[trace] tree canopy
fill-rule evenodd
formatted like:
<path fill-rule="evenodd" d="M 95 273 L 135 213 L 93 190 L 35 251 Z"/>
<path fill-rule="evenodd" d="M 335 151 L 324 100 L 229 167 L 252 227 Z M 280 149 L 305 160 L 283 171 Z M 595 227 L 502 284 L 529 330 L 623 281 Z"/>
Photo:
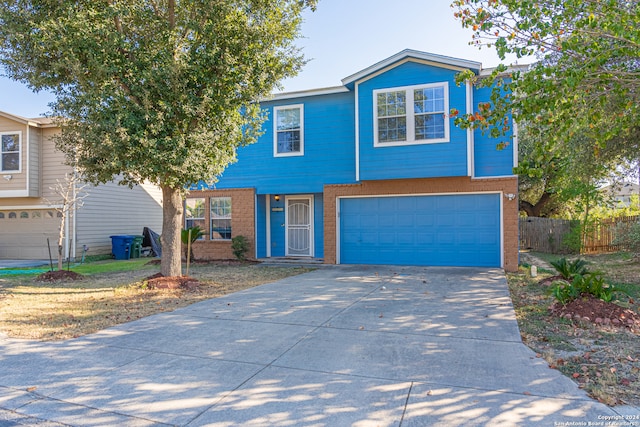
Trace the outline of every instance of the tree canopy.
<path fill-rule="evenodd" d="M 626 166 L 640 158 L 640 7 L 638 1 L 618 0 L 453 0 L 452 7 L 463 26 L 473 31 L 471 44 L 484 48 L 494 48 L 503 61 L 508 57 L 515 57 L 520 62 L 533 62 L 528 67 L 509 67 L 505 64 L 498 66 L 489 78 L 480 78 L 466 72 L 459 76 L 459 80 L 471 79 L 480 86 L 495 85 L 490 103 L 478 106 L 478 111 L 458 118 L 457 123 L 464 127 L 482 128 L 496 136 L 505 135 L 504 118 L 511 114 L 518 122 L 520 165 L 514 171 L 520 175 L 521 209 L 530 214 L 551 214 L 562 208 L 559 204 L 591 194 L 599 182 L 619 166 Z"/>
<path fill-rule="evenodd" d="M 548 139 L 556 141 L 566 139 L 579 131 L 597 144 L 616 139 L 622 143 L 630 142 L 640 123 L 640 5 L 637 1 L 614 0 L 454 0 L 452 6 L 463 26 L 473 31 L 472 43 L 480 47 L 494 48 L 503 60 L 509 55 L 515 55 L 519 60 L 528 58 L 535 61 L 527 71 L 508 71 L 505 65 L 499 66 L 485 84 L 490 84 L 506 72 L 509 79 L 504 85 L 513 96 L 492 99 L 493 105 L 485 112 L 483 124 L 490 127 L 511 111 L 517 119 L 533 125 L 540 123 L 553 129 Z M 466 123 L 477 127 L 480 123 L 470 123 Z"/>
<path fill-rule="evenodd" d="M 293 42 L 298 37 L 303 8 L 315 6 L 315 0 L 6 0 L 0 2 L 0 61 L 5 75 L 25 83 L 35 90 L 48 89 L 56 95 L 56 101 L 52 105 L 52 115 L 61 119 L 62 132 L 57 143 L 90 183 L 104 183 L 116 177 L 123 184 L 133 185 L 148 180 L 162 187 L 164 208 L 162 273 L 168 277 L 181 274 L 179 249 L 183 194 L 186 185 L 200 180 L 213 181 L 235 157 L 235 147 L 255 142 L 264 119 L 257 100 L 270 94 L 282 79 L 297 74 L 305 60 Z"/>

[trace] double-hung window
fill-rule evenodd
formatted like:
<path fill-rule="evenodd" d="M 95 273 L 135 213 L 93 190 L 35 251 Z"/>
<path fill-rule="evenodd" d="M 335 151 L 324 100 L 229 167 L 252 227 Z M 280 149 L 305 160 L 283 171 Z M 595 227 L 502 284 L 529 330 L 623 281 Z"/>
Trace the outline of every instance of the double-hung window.
<path fill-rule="evenodd" d="M 189 228 L 197 226 L 206 234 L 205 211 L 205 198 L 187 198 L 185 204 L 185 228 Z M 203 237 L 198 238 L 203 240 Z"/>
<path fill-rule="evenodd" d="M 0 171 L 5 172 L 17 172 L 21 169 L 20 165 L 21 161 L 20 151 L 21 141 L 21 132 L 2 132 L 0 135 L 0 146 L 1 154 Z"/>
<path fill-rule="evenodd" d="M 211 197 L 210 202 L 211 240 L 231 240 L 232 236 L 232 210 L 231 197 Z"/>
<path fill-rule="evenodd" d="M 446 82 L 431 84 L 388 89 L 374 90 L 374 146 L 378 147 L 443 142 L 449 142 L 449 121 L 446 113 L 448 109 L 448 86 Z"/>
<path fill-rule="evenodd" d="M 274 156 L 278 157 L 287 156 L 299 156 L 304 155 L 304 127 L 303 104 L 274 107 Z"/>

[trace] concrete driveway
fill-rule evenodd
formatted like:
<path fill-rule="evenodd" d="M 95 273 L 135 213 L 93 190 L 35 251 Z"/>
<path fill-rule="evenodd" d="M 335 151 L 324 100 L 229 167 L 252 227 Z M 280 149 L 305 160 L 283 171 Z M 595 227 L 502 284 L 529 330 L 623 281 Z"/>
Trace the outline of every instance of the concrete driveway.
<path fill-rule="evenodd" d="M 45 343 L 0 339 L 0 426 L 18 425 L 127 426 L 171 425 L 197 426 L 555 426 L 581 422 L 604 423 L 622 415 L 639 414 L 631 408 L 611 409 L 588 398 L 574 383 L 551 368 L 521 343 L 503 271 L 495 269 L 361 266 L 322 267 L 316 271 L 108 329 L 96 334 L 65 342 Z"/>

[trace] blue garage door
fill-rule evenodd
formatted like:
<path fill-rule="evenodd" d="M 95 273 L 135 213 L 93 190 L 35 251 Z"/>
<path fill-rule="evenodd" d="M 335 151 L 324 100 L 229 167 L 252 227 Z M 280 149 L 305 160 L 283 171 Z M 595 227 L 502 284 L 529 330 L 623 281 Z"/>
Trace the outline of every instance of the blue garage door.
<path fill-rule="evenodd" d="M 484 195 L 395 196 L 391 197 L 345 198 L 340 200 L 340 262 L 347 264 L 371 264 L 499 267 L 501 263 L 500 250 L 500 196 L 496 194 Z"/>

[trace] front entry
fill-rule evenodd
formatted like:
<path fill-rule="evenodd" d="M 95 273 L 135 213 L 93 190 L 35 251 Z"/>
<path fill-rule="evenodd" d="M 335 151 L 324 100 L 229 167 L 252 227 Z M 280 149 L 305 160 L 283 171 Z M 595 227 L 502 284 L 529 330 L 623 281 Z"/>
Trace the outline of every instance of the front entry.
<path fill-rule="evenodd" d="M 291 196 L 286 198 L 286 256 L 313 256 L 313 198 L 310 196 Z"/>

